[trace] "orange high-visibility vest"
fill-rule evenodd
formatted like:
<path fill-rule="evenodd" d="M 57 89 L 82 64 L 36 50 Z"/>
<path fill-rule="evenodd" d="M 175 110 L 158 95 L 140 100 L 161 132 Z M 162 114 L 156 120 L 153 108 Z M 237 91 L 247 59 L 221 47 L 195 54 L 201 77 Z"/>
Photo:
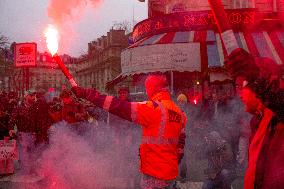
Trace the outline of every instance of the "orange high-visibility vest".
<path fill-rule="evenodd" d="M 153 101 L 149 101 L 144 104 L 136 103 L 132 103 L 137 108 L 132 108 L 134 117 L 137 116 L 136 120 L 142 127 L 142 142 L 140 146 L 140 155 L 141 163 L 140 168 L 143 174 L 145 174 L 161 179 L 167 180 L 171 180 L 176 178 L 178 174 L 178 143 L 180 134 L 184 131 L 185 127 L 186 117 L 184 113 L 178 108 L 176 104 L 170 100 Z M 135 110 L 137 111 L 135 114 Z"/>

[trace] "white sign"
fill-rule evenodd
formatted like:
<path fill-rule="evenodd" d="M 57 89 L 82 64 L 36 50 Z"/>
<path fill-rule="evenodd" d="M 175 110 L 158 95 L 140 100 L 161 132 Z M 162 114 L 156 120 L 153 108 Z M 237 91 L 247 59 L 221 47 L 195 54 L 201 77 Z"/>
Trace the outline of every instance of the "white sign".
<path fill-rule="evenodd" d="M 14 140 L 10 140 L 7 142 L 3 140 L 0 140 L 0 160 L 13 159 L 18 159 L 18 155 L 16 141 Z"/>
<path fill-rule="evenodd" d="M 35 66 L 36 64 L 36 59 L 37 47 L 36 43 L 19 43 L 15 45 L 15 52 L 14 57 L 15 55 L 14 61 L 15 59 L 15 65 L 16 67 L 20 67 Z"/>
<path fill-rule="evenodd" d="M 122 75 L 129 75 L 141 73 L 156 72 L 158 71 L 163 72 L 172 70 L 177 71 L 191 71 L 201 71 L 200 43 L 176 43 L 174 44 L 160 44 L 144 46 L 127 49 L 122 52 L 121 61 L 122 71 Z"/>

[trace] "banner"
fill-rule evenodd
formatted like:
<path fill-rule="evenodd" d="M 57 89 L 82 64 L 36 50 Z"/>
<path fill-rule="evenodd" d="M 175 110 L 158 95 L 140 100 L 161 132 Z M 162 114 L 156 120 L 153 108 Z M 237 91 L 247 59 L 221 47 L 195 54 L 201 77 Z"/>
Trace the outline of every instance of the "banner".
<path fill-rule="evenodd" d="M 132 34 L 134 43 L 146 37 L 168 32 L 187 31 L 196 31 L 196 30 L 200 31 L 205 30 L 216 30 L 216 25 L 214 17 L 211 11 L 193 11 L 189 12 L 177 12 L 170 14 L 165 15 L 161 17 L 150 18 L 142 21 L 135 25 L 134 29 Z M 242 28 L 246 28 L 248 29 L 253 26 L 258 22 L 257 18 L 261 18 L 261 15 L 256 15 L 255 9 L 235 9 L 233 10 L 226 10 L 227 15 L 229 23 L 233 27 L 234 31 L 238 31 Z"/>
<path fill-rule="evenodd" d="M 201 71 L 200 45 L 200 43 L 182 43 L 178 44 L 160 44 L 139 47 L 128 49 L 122 52 L 121 62 L 122 70 L 122 75 L 128 75 L 141 73 L 156 72 L 158 71 L 163 72 L 172 70 L 177 71 Z"/>
<path fill-rule="evenodd" d="M 16 140 L 10 140 L 8 141 L 0 140 L 0 160 L 4 160 L 11 159 L 17 160 L 18 158 L 18 153 L 17 149 Z"/>

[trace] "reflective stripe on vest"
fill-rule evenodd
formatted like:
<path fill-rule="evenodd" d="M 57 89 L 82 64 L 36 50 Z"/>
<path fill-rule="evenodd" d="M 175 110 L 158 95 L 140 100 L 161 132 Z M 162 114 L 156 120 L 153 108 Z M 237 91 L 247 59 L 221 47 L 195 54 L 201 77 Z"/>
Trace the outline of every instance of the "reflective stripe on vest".
<path fill-rule="evenodd" d="M 178 139 L 174 138 L 167 138 L 159 137 L 147 136 L 143 136 L 142 139 L 142 144 L 156 144 L 167 145 L 167 144 L 171 145 L 176 144 L 178 143 Z"/>
<path fill-rule="evenodd" d="M 149 144 L 166 145 L 170 145 L 177 144 L 178 142 L 178 138 L 164 138 L 164 133 L 167 121 L 167 116 L 166 109 L 162 104 L 161 102 L 155 102 L 159 105 L 161 112 L 161 124 L 160 124 L 158 136 L 143 136 L 142 139 L 142 144 Z"/>
<path fill-rule="evenodd" d="M 111 96 L 106 96 L 103 106 L 103 110 L 104 109 L 108 111 L 110 107 L 113 97 Z"/>

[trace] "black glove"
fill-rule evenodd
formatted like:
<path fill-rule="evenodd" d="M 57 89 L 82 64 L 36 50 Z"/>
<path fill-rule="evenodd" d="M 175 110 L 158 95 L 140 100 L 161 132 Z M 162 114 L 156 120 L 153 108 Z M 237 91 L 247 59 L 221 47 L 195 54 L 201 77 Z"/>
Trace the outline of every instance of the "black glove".
<path fill-rule="evenodd" d="M 258 77 L 259 73 L 259 69 L 255 62 L 254 58 L 251 54 L 247 52 L 243 49 L 241 48 L 237 48 L 239 49 L 236 49 L 229 55 L 227 60 L 225 62 L 225 66 L 227 70 L 231 75 L 234 78 L 236 78 L 240 76 L 244 77 L 247 81 L 253 81 Z"/>
<path fill-rule="evenodd" d="M 74 93 L 76 97 L 81 98 L 86 98 L 86 89 L 76 86 L 74 87 L 71 88 L 71 89 L 73 93 Z"/>

